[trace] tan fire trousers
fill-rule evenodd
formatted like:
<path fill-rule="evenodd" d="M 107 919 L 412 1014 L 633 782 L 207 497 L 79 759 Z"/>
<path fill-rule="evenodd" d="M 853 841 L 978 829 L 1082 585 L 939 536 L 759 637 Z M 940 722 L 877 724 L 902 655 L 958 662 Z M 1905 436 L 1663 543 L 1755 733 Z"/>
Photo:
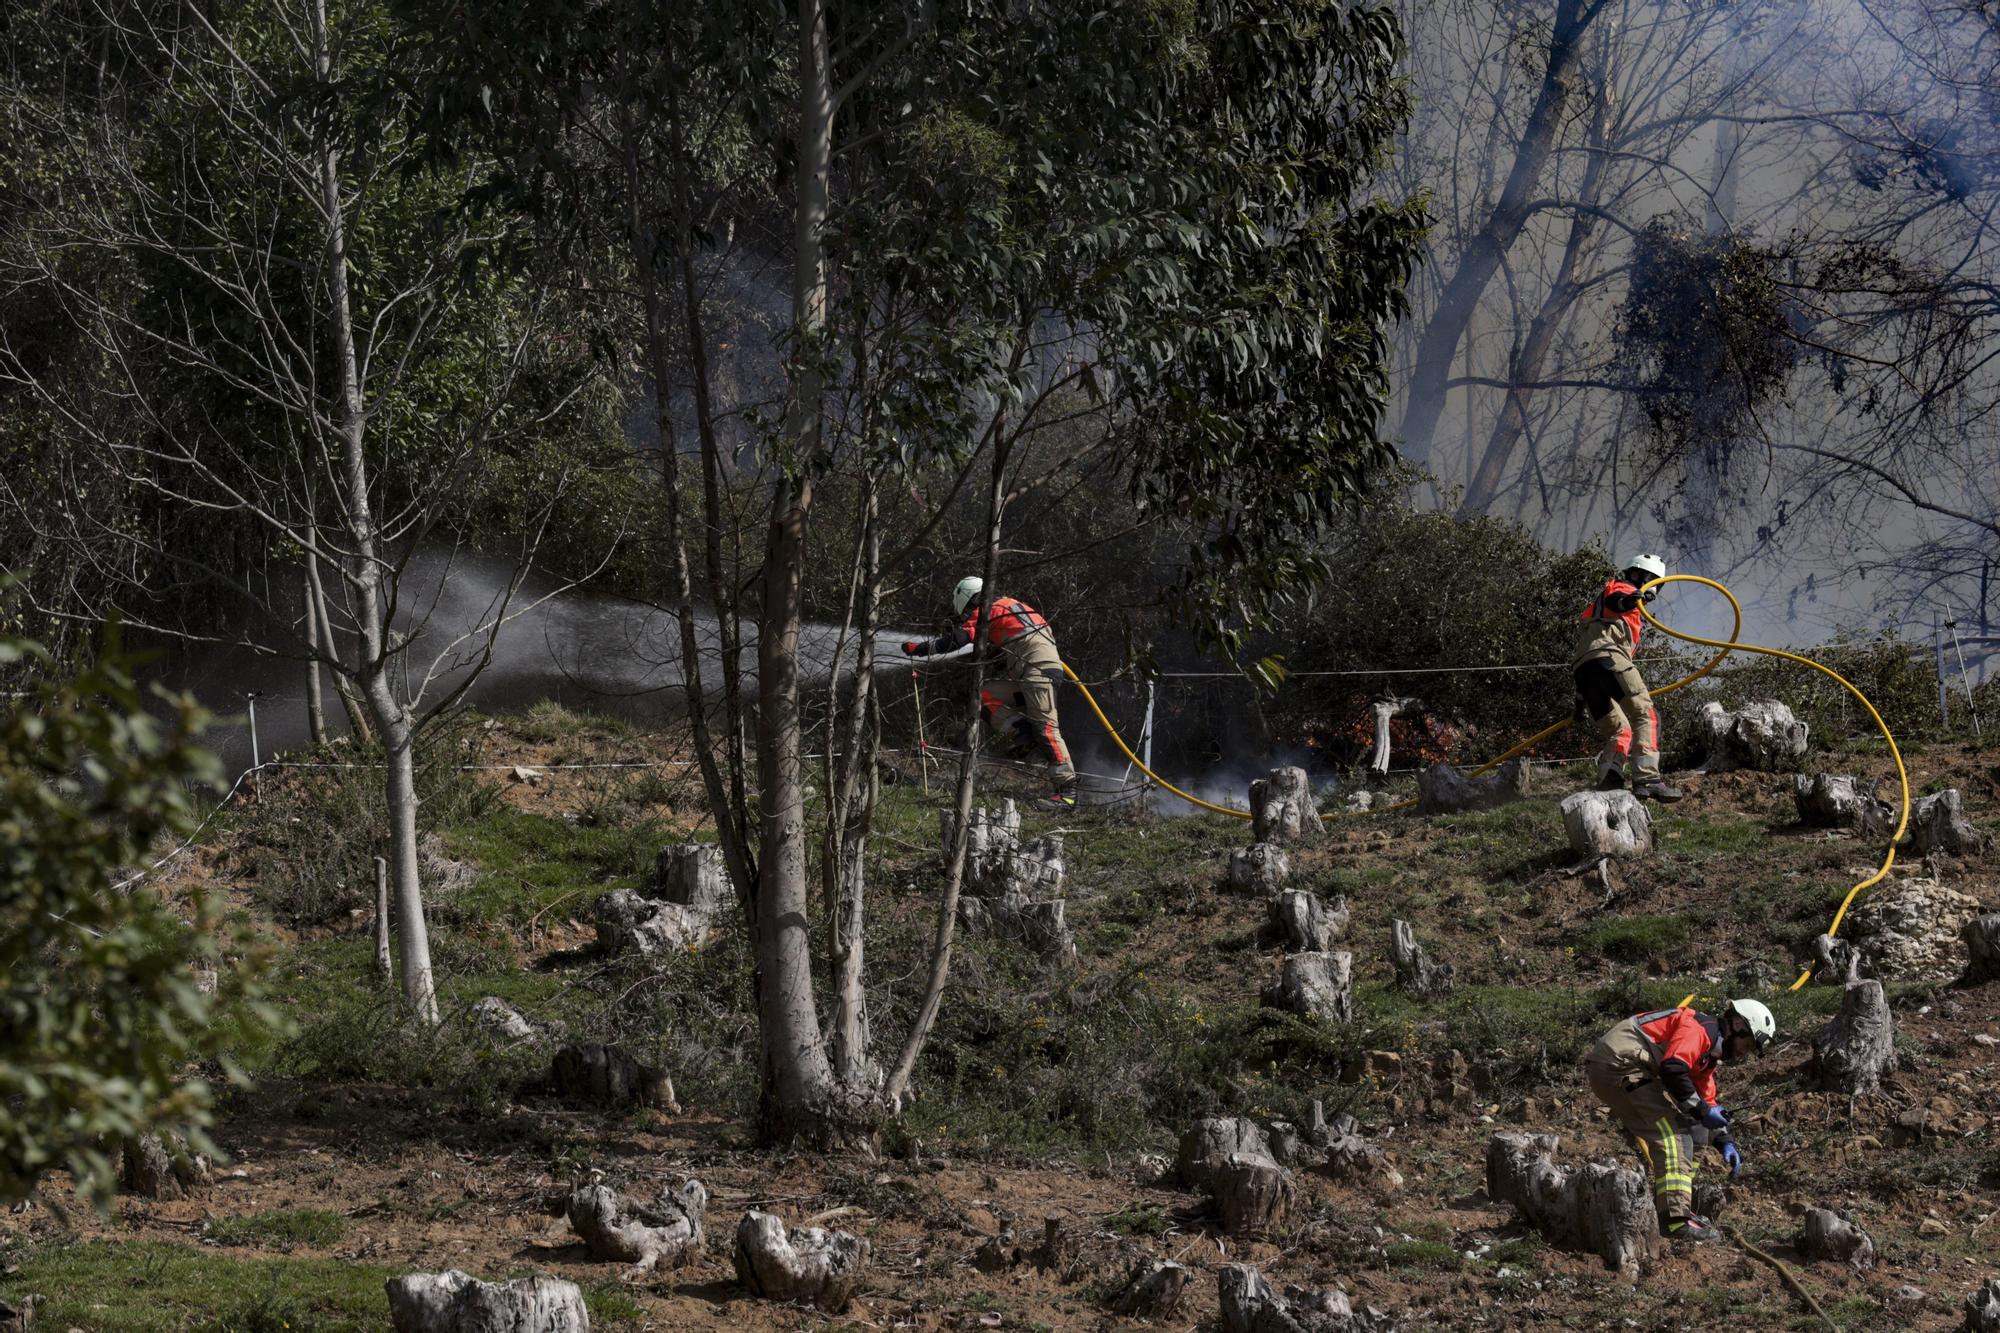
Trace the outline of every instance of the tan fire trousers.
<path fill-rule="evenodd" d="M 1623 1024 L 1600 1040 L 1585 1058 L 1585 1072 L 1592 1094 L 1608 1107 L 1632 1143 L 1653 1185 L 1656 1209 L 1663 1232 L 1694 1215 L 1693 1193 L 1698 1164 L 1698 1140 L 1707 1138 L 1697 1125 L 1669 1102 L 1659 1078 L 1631 1072 L 1636 1053 L 1619 1049 L 1624 1045 L 1644 1046 Z M 1639 1050 L 1636 1057 L 1649 1062 L 1649 1053 Z"/>
<path fill-rule="evenodd" d="M 1031 669 L 1024 681 L 1006 678 L 990 682 L 982 691 L 982 704 L 990 724 L 998 735 L 1016 737 L 1026 748 L 1040 753 L 1049 767 L 1051 778 L 1059 787 L 1075 779 L 1075 770 L 1059 727 L 1056 697 L 1056 679 L 1062 672 L 1059 665 L 1052 670 L 1048 668 Z"/>
<path fill-rule="evenodd" d="M 1618 652 L 1599 655 L 1614 676 L 1618 691 L 1606 716 L 1594 720 L 1594 734 L 1603 742 L 1599 757 L 1599 771 L 1624 771 L 1629 748 L 1633 775 L 1641 779 L 1657 779 L 1661 772 L 1658 715 L 1645 682 L 1630 657 Z"/>

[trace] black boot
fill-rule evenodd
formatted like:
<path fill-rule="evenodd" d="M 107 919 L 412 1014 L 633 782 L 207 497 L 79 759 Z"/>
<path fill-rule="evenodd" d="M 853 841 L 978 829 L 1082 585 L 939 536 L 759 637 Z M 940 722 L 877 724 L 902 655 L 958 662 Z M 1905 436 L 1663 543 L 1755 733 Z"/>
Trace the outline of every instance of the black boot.
<path fill-rule="evenodd" d="M 1666 803 L 1676 802 L 1682 799 L 1683 793 L 1680 789 L 1666 783 L 1657 777 L 1639 779 L 1634 785 L 1633 790 L 1635 795 L 1643 799 L 1649 799 Z"/>

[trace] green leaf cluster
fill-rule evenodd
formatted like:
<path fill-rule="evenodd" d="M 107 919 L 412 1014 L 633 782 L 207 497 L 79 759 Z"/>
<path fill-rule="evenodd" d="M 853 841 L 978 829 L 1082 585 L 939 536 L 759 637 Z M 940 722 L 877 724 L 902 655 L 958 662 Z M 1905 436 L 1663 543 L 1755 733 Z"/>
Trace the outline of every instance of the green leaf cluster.
<path fill-rule="evenodd" d="M 200 1142 L 213 1097 L 208 1082 L 188 1075 L 191 1063 L 218 1057 L 227 1027 L 215 1022 L 225 1005 L 251 996 L 256 959 L 225 957 L 229 944 L 216 905 L 200 895 L 167 901 L 130 873 L 161 838 L 186 834 L 195 820 L 195 790 L 218 781 L 218 762 L 194 741 L 206 719 L 189 698 L 146 694 L 134 681 L 135 662 L 112 637 L 93 668 L 65 683 L 44 682 L 0 719 L 0 1200 L 26 1197 L 50 1170 L 67 1168 L 87 1193 L 102 1201 L 111 1189 L 111 1151 L 122 1137 L 167 1129 Z M 45 663 L 45 649 L 19 638 L 0 638 L 0 666 Z M 199 974 L 221 974 L 222 984 L 205 987 Z"/>

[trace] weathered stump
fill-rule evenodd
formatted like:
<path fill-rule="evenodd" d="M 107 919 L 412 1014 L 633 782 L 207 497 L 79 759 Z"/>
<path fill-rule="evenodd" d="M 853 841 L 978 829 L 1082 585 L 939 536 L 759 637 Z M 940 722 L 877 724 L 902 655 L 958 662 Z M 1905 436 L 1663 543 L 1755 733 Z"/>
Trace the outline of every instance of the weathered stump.
<path fill-rule="evenodd" d="M 683 843 L 665 846 L 657 853 L 653 873 L 644 889 L 648 897 L 686 907 L 705 917 L 711 917 L 724 911 L 733 900 L 733 894 L 721 848 L 710 843 Z"/>
<path fill-rule="evenodd" d="M 1386 697 L 1373 702 L 1370 709 L 1373 725 L 1373 745 L 1366 768 L 1378 777 L 1386 777 L 1390 770 L 1392 753 L 1391 719 L 1402 713 L 1419 707 L 1419 700 L 1409 697 Z"/>
<path fill-rule="evenodd" d="M 663 1070 L 641 1063 L 620 1047 L 593 1042 L 559 1048 L 552 1060 L 550 1083 L 557 1095 L 607 1108 L 641 1105 L 671 1111 L 679 1110 L 670 1077 Z"/>
<path fill-rule="evenodd" d="M 860 1282 L 869 1255 L 869 1242 L 850 1233 L 813 1227 L 786 1228 L 778 1217 L 754 1210 L 746 1213 L 737 1227 L 734 1261 L 738 1279 L 751 1293 L 771 1300 L 809 1303 L 828 1313 L 837 1313 L 847 1306 Z"/>
<path fill-rule="evenodd" d="M 1348 1023 L 1352 1012 L 1352 955 L 1346 951 L 1296 952 L 1285 958 L 1279 980 L 1264 989 L 1261 999 L 1266 1007 L 1281 1009 L 1301 1016 L 1334 1023 Z"/>
<path fill-rule="evenodd" d="M 1322 833 L 1324 827 L 1317 811 L 1308 777 L 1303 768 L 1293 766 L 1273 769 L 1267 776 L 1253 781 L 1248 789 L 1254 839 L 1260 843 L 1286 844 Z"/>
<path fill-rule="evenodd" d="M 1337 897 L 1329 904 L 1307 890 L 1285 890 L 1269 901 L 1269 928 L 1286 950 L 1294 952 L 1327 952 L 1346 938 L 1350 914 L 1344 896 Z"/>
<path fill-rule="evenodd" d="M 1911 808 L 1909 835 L 1912 850 L 1919 855 L 1938 850 L 1960 855 L 1977 853 L 1982 850 L 1984 839 L 1965 816 L 1962 795 L 1957 789 L 1946 789 L 1914 801 Z M 1896 811 L 1889 806 L 1882 822 L 1885 832 L 1892 829 Z"/>
<path fill-rule="evenodd" d="M 1895 811 L 1871 792 L 1863 792 L 1855 778 L 1845 774 L 1794 774 L 1792 785 L 1795 808 L 1802 823 L 1816 827 L 1868 827 L 1873 820 L 1886 812 L 1892 828 Z"/>
<path fill-rule="evenodd" d="M 512 1044 L 539 1042 L 544 1036 L 537 1027 L 504 1001 L 495 996 L 486 996 L 475 1002 L 467 1012 L 472 1025 L 497 1040 Z"/>
<path fill-rule="evenodd" d="M 1109 1303 L 1113 1313 L 1144 1319 L 1162 1318 L 1172 1315 L 1180 1305 L 1190 1270 L 1183 1265 L 1172 1261 L 1142 1260 L 1128 1276 L 1124 1285 Z"/>
<path fill-rule="evenodd" d="M 1073 963 L 1077 955 L 1074 937 L 1066 923 L 1066 902 L 1059 898 L 1042 901 L 1031 901 L 1018 891 L 990 898 L 961 897 L 959 904 L 960 923 L 967 933 L 1019 941 L 1044 958 Z"/>
<path fill-rule="evenodd" d="M 1581 791 L 1564 798 L 1560 805 L 1566 834 L 1572 849 L 1586 856 L 1632 858 L 1650 853 L 1655 846 L 1649 815 L 1642 801 L 1627 791 Z"/>
<path fill-rule="evenodd" d="M 1775 772 L 1791 767 L 1806 754 L 1808 729 L 1783 702 L 1767 700 L 1751 702 L 1733 713 L 1712 700 L 1701 707 L 1697 725 L 1707 741 L 1707 755 L 1699 771 L 1717 773 L 1738 769 Z"/>
<path fill-rule="evenodd" d="M 968 815 L 967 847 L 964 879 L 965 893 L 994 898 L 1014 891 L 1030 898 L 1058 896 L 1065 890 L 1066 874 L 1062 839 L 1059 833 L 1024 841 L 1020 838 L 1021 816 L 1013 800 L 1004 798 L 998 807 L 975 809 Z M 952 854 L 956 832 L 955 811 L 940 811 L 940 839 L 942 856 L 948 865 Z"/>
<path fill-rule="evenodd" d="M 1964 1304 L 1963 1333 L 2000 1333 L 2000 1278 L 1987 1278 L 1981 1286 L 1968 1296 Z"/>
<path fill-rule="evenodd" d="M 1267 1230 L 1285 1216 L 1296 1197 L 1291 1174 L 1272 1154 L 1267 1138 L 1254 1122 L 1240 1117 L 1210 1117 L 1197 1122 L 1182 1138 L 1178 1161 L 1179 1174 L 1186 1185 L 1214 1196 L 1226 1230 L 1233 1234 Z"/>
<path fill-rule="evenodd" d="M 641 1271 L 677 1267 L 705 1244 L 706 1189 L 696 1180 L 688 1179 L 662 1190 L 656 1201 L 650 1204 L 626 1196 L 603 1184 L 579 1185 L 570 1193 L 565 1212 L 569 1223 L 595 1259 L 634 1264 Z"/>
<path fill-rule="evenodd" d="M 390 1279 L 385 1284 L 394 1333 L 588 1333 L 590 1323 L 582 1292 L 576 1284 L 540 1275 L 502 1283 L 485 1283 L 456 1270 L 433 1274 L 416 1274 Z"/>
<path fill-rule="evenodd" d="M 1556 1135 L 1499 1133 L 1490 1140 L 1486 1156 L 1487 1195 L 1495 1201 L 1514 1205 L 1528 1223 L 1559 1247 L 1596 1253 L 1608 1267 L 1633 1278 L 1659 1247 L 1658 1222 L 1648 1181 L 1635 1171 L 1605 1163 L 1592 1163 L 1572 1168 L 1557 1166 L 1550 1160 L 1559 1143 Z"/>
<path fill-rule="evenodd" d="M 1254 1265 L 1224 1264 L 1218 1271 L 1218 1295 L 1222 1333 L 1390 1333 L 1394 1325 L 1383 1312 L 1370 1308 L 1356 1313 L 1345 1293 L 1335 1289 L 1316 1291 L 1292 1284 L 1281 1297 Z"/>
<path fill-rule="evenodd" d="M 1390 956 L 1400 986 L 1413 997 L 1428 999 L 1439 998 L 1449 993 L 1452 988 L 1455 969 L 1452 964 L 1434 961 L 1416 941 L 1413 929 L 1406 921 L 1393 920 Z"/>
<path fill-rule="evenodd" d="M 1861 979 L 1860 971 L 1862 959 L 1861 953 L 1850 941 L 1823 934 L 1814 939 L 1812 946 L 1813 952 L 1812 977 L 1816 984 L 1845 986 Z"/>
<path fill-rule="evenodd" d="M 636 953 L 645 957 L 680 954 L 707 946 L 720 932 L 720 923 L 711 915 L 677 903 L 656 901 L 631 890 L 614 890 L 599 897 L 592 910 L 599 948 L 607 954 Z"/>
<path fill-rule="evenodd" d="M 1813 1207 L 1805 1212 L 1800 1250 L 1810 1260 L 1844 1263 L 1857 1272 L 1867 1272 L 1875 1264 L 1876 1250 L 1871 1237 L 1846 1214 Z"/>
<path fill-rule="evenodd" d="M 1850 983 L 1845 989 L 1839 1012 L 1814 1039 L 1816 1065 L 1823 1088 L 1855 1096 L 1877 1092 L 1882 1076 L 1897 1069 L 1893 1023 L 1881 982 L 1871 979 Z"/>
<path fill-rule="evenodd" d="M 1986 913 L 1968 922 L 1961 931 L 1961 938 L 1967 950 L 1968 960 L 1962 979 L 1963 984 L 1979 984 L 2000 979 L 2000 913 Z"/>
<path fill-rule="evenodd" d="M 1343 1113 L 1327 1123 L 1320 1102 L 1314 1100 L 1312 1125 L 1308 1127 L 1299 1146 L 1279 1143 L 1279 1125 L 1272 1125 L 1273 1152 L 1289 1166 L 1307 1162 L 1324 1170 L 1332 1178 L 1343 1183 L 1392 1191 L 1399 1190 L 1405 1182 L 1386 1151 L 1361 1134 L 1357 1120 Z M 1289 1160 L 1287 1152 L 1295 1154 L 1300 1161 Z"/>
<path fill-rule="evenodd" d="M 1270 895 L 1278 892 L 1289 873 L 1289 861 L 1283 850 L 1275 844 L 1259 842 L 1250 847 L 1232 851 L 1228 871 L 1228 883 L 1233 891 L 1259 895 Z"/>
<path fill-rule="evenodd" d="M 1455 767 L 1445 763 L 1436 763 L 1419 775 L 1418 814 L 1458 813 L 1492 809 L 1524 799 L 1532 794 L 1531 768 L 1525 759 L 1516 759 L 1502 765 L 1491 773 L 1479 778 L 1468 777 Z"/>
<path fill-rule="evenodd" d="M 193 1149 L 178 1135 L 143 1134 L 124 1138 L 122 1146 L 119 1183 L 123 1191 L 151 1199 L 172 1201 L 185 1199 L 208 1188 L 211 1183 L 210 1163 L 205 1155 Z"/>

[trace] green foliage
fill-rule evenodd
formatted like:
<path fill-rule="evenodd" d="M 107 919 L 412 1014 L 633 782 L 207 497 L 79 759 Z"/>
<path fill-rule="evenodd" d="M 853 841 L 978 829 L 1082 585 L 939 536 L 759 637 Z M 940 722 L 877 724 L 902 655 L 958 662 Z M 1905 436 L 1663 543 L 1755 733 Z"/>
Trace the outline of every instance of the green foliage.
<path fill-rule="evenodd" d="M 1867 696 L 1901 742 L 1939 736 L 1938 676 L 1931 653 L 1884 630 L 1870 636 L 1844 630 L 1830 643 L 1800 651 L 1847 678 Z M 1880 733 L 1866 711 L 1840 683 L 1804 664 L 1762 655 L 1737 654 L 1718 672 L 1720 690 L 1714 695 L 1685 691 L 1684 710 L 1713 696 L 1731 709 L 1760 697 L 1783 700 L 1808 727 L 1811 744 L 1820 749 L 1848 739 L 1879 742 Z"/>
<path fill-rule="evenodd" d="M 1328 555 L 1343 577 L 1285 623 L 1289 664 L 1297 671 L 1382 671 L 1380 675 L 1330 680 L 1294 676 L 1268 706 L 1274 725 L 1341 760 L 1357 762 L 1369 743 L 1353 730 L 1371 697 L 1383 692 L 1419 699 L 1429 717 L 1465 727 L 1464 754 L 1492 753 L 1568 712 L 1573 689 L 1566 666 L 1577 617 L 1610 570 L 1608 557 L 1591 547 L 1569 555 L 1552 552 L 1524 527 L 1504 519 L 1417 511 L 1398 501 L 1383 500 L 1366 511 L 1356 529 Z M 1532 662 L 1559 663 L 1554 669 L 1398 676 L 1396 668 L 1482 667 Z"/>
<path fill-rule="evenodd" d="M 220 1246 L 270 1248 L 288 1251 L 295 1247 L 327 1248 L 343 1239 L 348 1230 L 348 1221 L 341 1214 L 325 1210 L 308 1209 L 264 1212 L 250 1215 L 214 1217 L 206 1225 L 202 1233 L 211 1242 Z"/>
<path fill-rule="evenodd" d="M 51 1168 L 67 1167 L 93 1199 L 107 1198 L 113 1170 L 100 1144 L 156 1128 L 200 1137 L 212 1102 L 206 1082 L 184 1077 L 191 1062 L 217 1054 L 224 1028 L 213 1021 L 223 1000 L 245 996 L 256 962 L 228 956 L 216 906 L 200 895 L 168 904 L 144 884 L 127 883 L 122 873 L 147 857 L 159 839 L 188 832 L 195 815 L 193 791 L 220 778 L 218 762 L 193 742 L 207 720 L 190 699 L 142 693 L 113 635 L 95 667 L 63 684 L 45 682 L 0 720 L 0 1059 L 0 1198 L 23 1198 Z M 38 645 L 0 637 L 0 663 L 46 662 Z M 220 996 L 204 993 L 194 974 L 201 967 L 220 970 Z"/>

